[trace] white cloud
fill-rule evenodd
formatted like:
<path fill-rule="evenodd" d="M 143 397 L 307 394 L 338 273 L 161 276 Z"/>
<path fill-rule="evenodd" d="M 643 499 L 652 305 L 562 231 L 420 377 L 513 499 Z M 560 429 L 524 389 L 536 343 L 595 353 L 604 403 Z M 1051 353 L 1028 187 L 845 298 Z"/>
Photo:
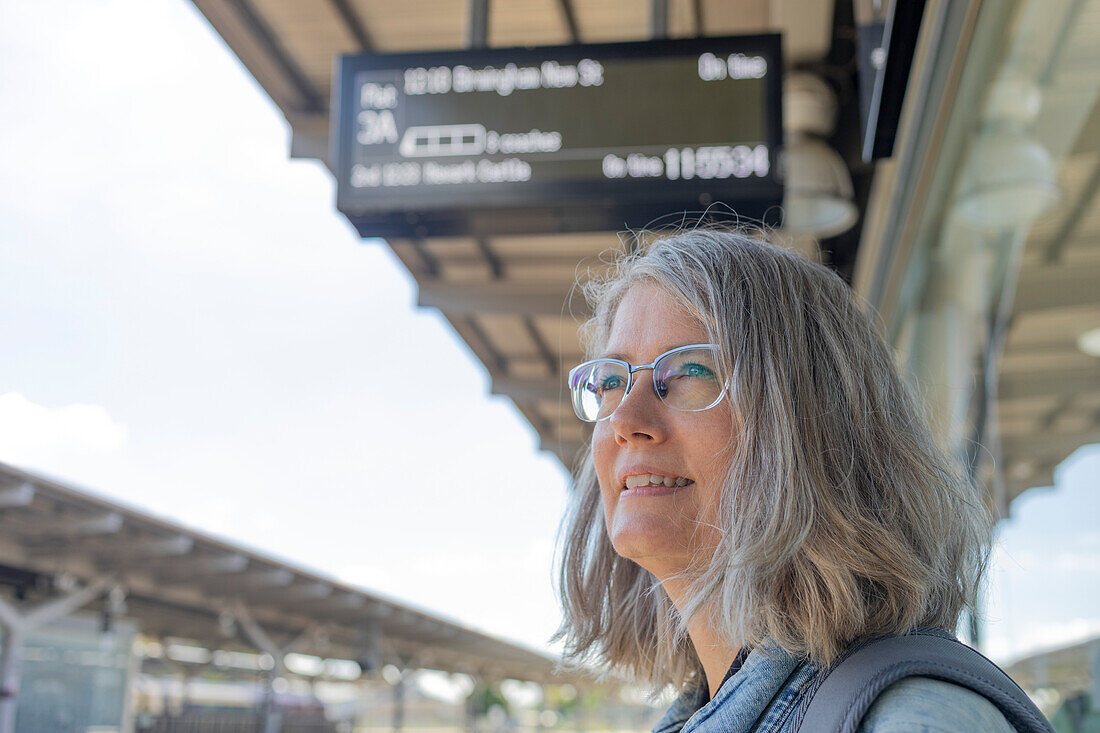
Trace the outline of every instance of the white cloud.
<path fill-rule="evenodd" d="M 15 392 L 0 395 L 0 460 L 20 465 L 49 465 L 75 455 L 115 453 L 125 445 L 127 438 L 126 428 L 114 421 L 106 409 L 98 405 L 77 403 L 54 407 L 40 405 Z"/>

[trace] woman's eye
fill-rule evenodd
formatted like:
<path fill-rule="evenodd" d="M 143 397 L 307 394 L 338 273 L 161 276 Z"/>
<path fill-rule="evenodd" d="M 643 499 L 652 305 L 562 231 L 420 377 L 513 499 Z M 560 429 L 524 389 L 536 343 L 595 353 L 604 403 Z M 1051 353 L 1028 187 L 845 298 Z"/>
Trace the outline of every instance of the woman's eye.
<path fill-rule="evenodd" d="M 711 380 L 715 378 L 714 371 L 708 367 L 701 364 L 690 363 L 683 366 L 680 371 L 681 376 L 693 377 Z"/>
<path fill-rule="evenodd" d="M 596 391 L 601 394 L 607 391 L 622 388 L 624 385 L 624 381 L 621 377 L 615 376 L 604 378 L 599 384 L 596 385 Z"/>

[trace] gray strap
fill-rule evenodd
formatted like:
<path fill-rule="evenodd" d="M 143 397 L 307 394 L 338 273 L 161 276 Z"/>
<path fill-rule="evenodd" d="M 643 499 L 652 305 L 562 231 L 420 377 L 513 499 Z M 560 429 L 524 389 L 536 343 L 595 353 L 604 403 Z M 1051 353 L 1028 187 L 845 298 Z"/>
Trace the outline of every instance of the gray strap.
<path fill-rule="evenodd" d="M 816 689 L 804 711 L 799 733 L 855 733 L 863 717 L 878 696 L 891 684 L 906 677 L 925 676 L 953 683 L 969 689 L 989 699 L 1018 731 L 1053 733 L 1053 729 L 1023 691 L 998 667 L 976 651 L 943 633 L 925 633 L 917 631 L 903 636 L 876 640 L 858 648 L 835 665 Z"/>

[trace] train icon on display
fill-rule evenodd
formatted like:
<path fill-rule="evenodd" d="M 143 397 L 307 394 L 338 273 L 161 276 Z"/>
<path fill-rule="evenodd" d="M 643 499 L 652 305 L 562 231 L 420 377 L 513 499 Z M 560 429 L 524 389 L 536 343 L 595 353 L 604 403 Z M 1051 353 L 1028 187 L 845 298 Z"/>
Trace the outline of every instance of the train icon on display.
<path fill-rule="evenodd" d="M 398 150 L 401 156 L 407 158 L 453 156 L 479 156 L 485 152 L 486 144 L 486 128 L 480 124 L 451 124 L 446 125 L 414 126 L 407 128 L 400 142 Z"/>

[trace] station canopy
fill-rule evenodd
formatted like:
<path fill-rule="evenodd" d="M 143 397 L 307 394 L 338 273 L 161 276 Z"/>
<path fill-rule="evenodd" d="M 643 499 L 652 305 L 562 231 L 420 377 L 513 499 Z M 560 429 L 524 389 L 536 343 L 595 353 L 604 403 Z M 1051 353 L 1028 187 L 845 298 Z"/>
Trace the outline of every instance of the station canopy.
<path fill-rule="evenodd" d="M 842 150 L 855 181 L 860 218 L 845 275 L 888 323 L 899 324 L 889 335 L 896 343 L 905 336 L 905 315 L 926 306 L 936 292 L 924 263 L 942 253 L 942 228 L 928 229 L 927 220 L 948 217 L 947 198 L 958 162 L 967 159 L 989 82 L 1017 54 L 1031 63 L 1043 88 L 1042 110 L 1034 128 L 1057 162 L 1061 203 L 1029 230 L 1003 348 L 993 402 L 1002 513 L 1023 489 L 1052 483 L 1052 469 L 1079 446 L 1100 440 L 1100 360 L 1079 350 L 1078 336 L 1100 322 L 1100 112 L 1095 104 L 1099 10 L 1097 1 L 1009 2 L 927 0 L 914 55 L 893 157 L 870 165 Z M 316 0 L 192 0 L 282 112 L 291 126 L 291 156 L 320 159 L 335 171 L 330 135 L 337 58 L 349 54 L 435 53 L 465 49 L 482 41 L 487 48 L 548 46 L 759 34 L 779 34 L 786 68 L 836 70 L 838 60 L 827 58 L 839 38 L 853 38 L 850 0 L 526 0 L 517 3 L 476 0 Z M 541 224 L 528 233 L 452 232 L 452 236 L 388 236 L 385 241 L 418 282 L 420 305 L 438 307 L 489 371 L 493 392 L 509 396 L 541 436 L 541 445 L 570 466 L 588 435 L 564 401 L 564 372 L 584 357 L 576 329 L 587 313 L 576 284 L 604 271 L 607 251 L 626 247 L 615 230 L 548 233 Z M 1018 52 L 997 34 L 1016 33 Z M 844 253 L 835 243 L 821 248 L 827 257 Z M 480 12 L 486 19 L 484 38 L 475 25 Z"/>
<path fill-rule="evenodd" d="M 105 589 L 83 609 L 100 614 L 111 613 L 110 589 L 116 585 L 125 590 L 122 615 L 147 636 L 160 641 L 196 644 L 210 650 L 255 652 L 256 647 L 241 626 L 255 623 L 278 648 L 320 657 L 355 661 L 367 672 L 376 672 L 387 663 L 402 669 L 424 668 L 471 675 L 486 680 L 514 679 L 544 683 L 584 682 L 583 674 L 558 670 L 554 658 L 385 596 L 365 590 L 47 478 L 0 463 L 0 583 L 13 590 L 20 607 L 44 602 L 74 588 L 99 583 Z"/>

